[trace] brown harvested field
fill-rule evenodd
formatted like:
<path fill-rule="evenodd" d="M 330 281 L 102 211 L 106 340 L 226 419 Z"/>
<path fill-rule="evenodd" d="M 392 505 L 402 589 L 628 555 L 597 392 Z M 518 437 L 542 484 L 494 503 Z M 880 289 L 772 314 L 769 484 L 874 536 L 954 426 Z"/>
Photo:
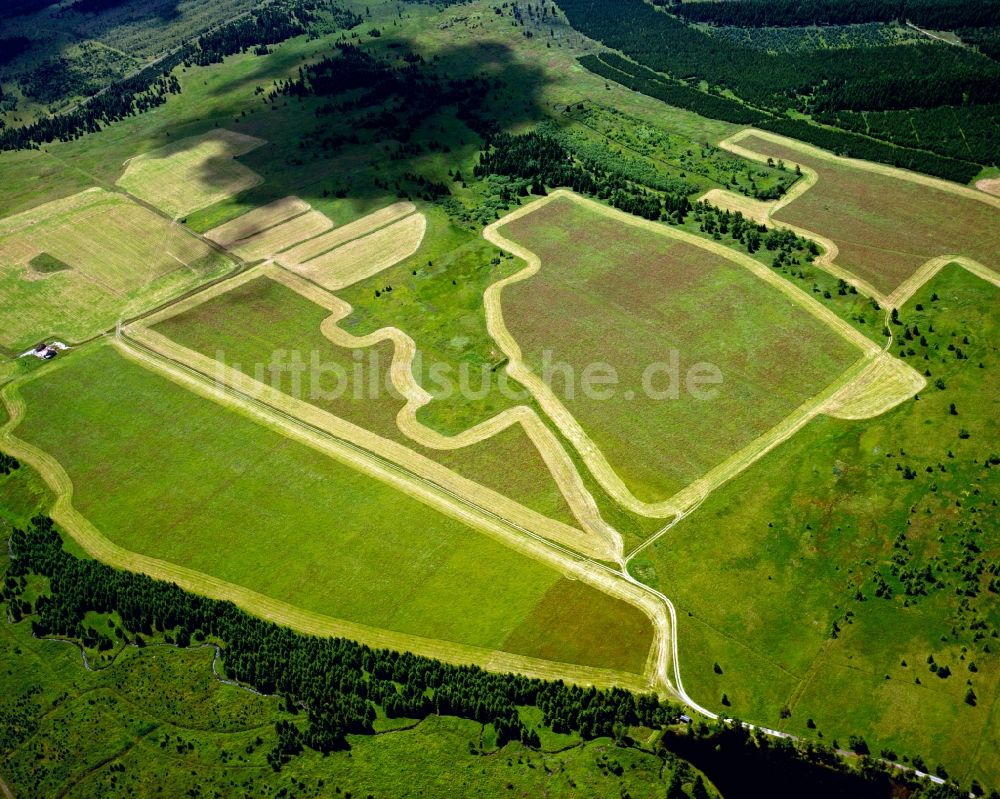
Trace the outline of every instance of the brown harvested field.
<path fill-rule="evenodd" d="M 184 229 L 119 194 L 99 189 L 93 189 L 0 220 L 0 308 L 0 344 L 11 347 L 25 346 L 46 335 L 55 334 L 79 341 L 113 324 L 115 319 L 179 292 L 226 267 L 228 262 Z M 68 268 L 41 273 L 30 264 L 43 253 Z"/>
<path fill-rule="evenodd" d="M 817 156 L 752 135 L 742 139 L 739 144 L 749 150 L 814 169 L 819 177 L 817 184 L 774 214 L 774 219 L 820 234 L 833 241 L 840 251 L 833 263 L 865 280 L 883 294 L 889 294 L 928 260 L 943 255 L 966 256 L 1000 272 L 1000 208 L 934 187 Z"/>
<path fill-rule="evenodd" d="M 266 143 L 261 139 L 223 129 L 216 129 L 201 135 L 187 138 L 130 159 L 116 184 L 175 218 L 233 196 L 260 183 L 262 179 L 259 175 L 234 159 Z"/>
<path fill-rule="evenodd" d="M 505 651 L 556 660 L 568 656 L 573 663 L 590 666 L 602 666 L 632 673 L 642 673 L 652 642 L 651 629 L 648 620 L 642 612 L 607 595 L 595 597 L 592 589 L 578 581 L 562 580 L 553 585 L 525 622 L 508 637 L 502 647 Z M 614 630 L 614 635 L 600 634 Z"/>
<path fill-rule="evenodd" d="M 324 233 L 333 226 L 331 220 L 318 211 L 312 210 L 278 224 L 252 236 L 240 240 L 231 245 L 230 250 L 245 260 L 254 261 L 269 257 L 302 241 Z"/>
<path fill-rule="evenodd" d="M 421 214 L 415 213 L 363 237 L 349 242 L 332 251 L 292 268 L 299 274 L 330 290 L 339 290 L 371 276 L 399 262 L 416 252 L 422 240 L 426 227 L 426 218 Z"/>
<path fill-rule="evenodd" d="M 154 330 L 184 346 L 225 363 L 272 385 L 271 371 L 267 367 L 278 355 L 287 364 L 294 356 L 316 366 L 300 384 L 300 398 L 343 419 L 410 448 L 469 479 L 509 496 L 537 512 L 576 527 L 577 523 L 536 448 L 520 427 L 512 427 L 485 441 L 461 449 L 440 451 L 422 447 L 401 434 L 394 419 L 404 403 L 387 378 L 394 348 L 389 341 L 354 351 L 336 346 L 320 332 L 320 325 L 330 312 L 277 282 L 262 276 L 155 325 Z M 287 393 L 296 393 L 287 373 L 274 386 Z"/>
<path fill-rule="evenodd" d="M 283 265 L 293 268 L 332 250 L 354 239 L 359 238 L 409 215 L 416 209 L 411 202 L 397 202 L 355 221 L 342 226 L 324 235 L 305 242 L 283 253 L 277 260 Z"/>
<path fill-rule="evenodd" d="M 759 436 L 837 379 L 862 353 L 830 328 L 743 267 L 701 248 L 610 217 L 568 198 L 559 198 L 522 217 L 501 226 L 498 233 L 540 256 L 540 272 L 504 288 L 501 299 L 505 324 L 522 349 L 525 363 L 550 386 L 636 497 L 647 502 L 665 499 Z M 597 362 L 613 366 L 619 383 L 610 387 L 611 399 L 585 395 L 580 385 L 585 368 Z M 700 363 L 714 364 L 723 375 L 714 398 L 701 398 L 684 388 L 689 369 Z M 644 389 L 644 372 L 651 366 L 651 386 L 659 392 L 668 389 L 675 361 L 681 384 L 676 397 L 650 396 Z M 543 355 L 548 350 L 550 364 L 566 363 L 576 377 L 572 394 L 566 391 L 563 370 L 551 367 L 546 378 Z"/>
<path fill-rule="evenodd" d="M 228 247 L 237 242 L 255 235 L 310 210 L 310 205 L 297 197 L 289 196 L 265 205 L 248 212 L 205 233 L 206 237 L 224 247 Z"/>

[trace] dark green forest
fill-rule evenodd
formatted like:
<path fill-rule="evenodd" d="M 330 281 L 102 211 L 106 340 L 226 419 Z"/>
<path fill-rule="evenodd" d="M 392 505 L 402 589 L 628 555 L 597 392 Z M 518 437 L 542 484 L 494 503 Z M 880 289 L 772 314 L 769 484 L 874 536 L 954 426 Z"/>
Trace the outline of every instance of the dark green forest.
<path fill-rule="evenodd" d="M 720 2 L 678 2 L 674 7 L 675 13 L 688 21 L 742 27 L 859 24 L 873 22 L 909 21 L 921 26 L 933 29 L 951 30 L 962 27 L 989 27 L 1000 26 L 1000 0 L 870 0 L 724 0 Z"/>
<path fill-rule="evenodd" d="M 661 11 L 640 0 L 559 0 L 572 26 L 628 57 L 608 52 L 583 57 L 580 62 L 592 71 L 668 103 L 722 120 L 758 125 L 848 155 L 900 166 L 967 183 L 983 166 L 997 163 L 996 106 L 1000 99 L 1000 65 L 974 50 L 928 42 L 894 46 L 870 46 L 777 53 L 744 46 L 699 30 L 673 14 L 686 14 L 695 6 L 708 9 L 744 5 L 736 2 L 680 4 Z M 963 4 L 980 10 L 957 15 L 948 27 L 989 25 L 997 3 Z M 910 133 L 903 132 L 904 122 L 881 117 L 874 126 L 850 114 L 905 114 Z M 960 148 L 955 138 L 955 120 L 968 121 L 974 135 L 963 137 Z M 925 0 L 919 7 L 942 13 L 948 6 Z M 810 115 L 826 128 L 787 115 L 791 112 Z M 899 14 L 899 3 L 891 4 L 894 10 L 885 12 L 891 20 Z M 821 14 L 790 3 L 797 13 Z M 734 93 L 738 99 L 722 95 L 722 89 Z M 840 6 L 837 2 L 815 7 Z M 707 92 L 697 84 L 708 83 Z"/>
<path fill-rule="evenodd" d="M 345 29 L 358 25 L 362 20 L 360 16 L 320 0 L 274 0 L 247 15 L 199 36 L 196 40 L 179 48 L 156 63 L 123 80 L 111 84 L 70 112 L 43 118 L 25 126 L 0 128 L 0 151 L 24 149 L 59 140 L 66 141 L 99 130 L 108 124 L 162 105 L 170 95 L 181 92 L 180 85 L 172 70 L 179 65 L 207 65 L 220 62 L 227 56 L 252 49 L 266 55 L 268 46 L 310 31 L 320 8 Z"/>
<path fill-rule="evenodd" d="M 964 795 L 957 787 L 910 780 L 867 753 L 859 739 L 857 763 L 850 764 L 828 746 L 769 737 L 735 722 L 684 724 L 680 707 L 650 694 L 636 694 L 621 688 L 607 690 L 486 671 L 476 666 L 457 666 L 409 653 L 378 649 L 345 639 L 307 636 L 250 615 L 231 603 L 189 594 L 175 585 L 68 554 L 51 519 L 37 515 L 24 530 L 15 528 L 9 539 L 10 564 L 0 591 L 12 623 L 30 623 L 35 636 L 68 639 L 104 651 L 123 644 L 143 647 L 153 635 L 182 648 L 207 641 L 218 647 L 226 676 L 258 692 L 283 696 L 287 707 L 305 722 L 277 721 L 275 746 L 267 760 L 276 772 L 307 747 L 322 752 L 350 748 L 349 735 L 371 735 L 378 707 L 389 717 L 420 719 L 435 713 L 494 724 L 499 746 L 516 739 L 530 748 L 539 748 L 538 734 L 521 720 L 521 708 L 535 707 L 542 711 L 544 726 L 555 732 L 576 732 L 584 738 L 609 737 L 620 746 L 638 746 L 628 735 L 629 727 L 663 729 L 657 753 L 683 757 L 705 771 L 722 791 L 764 791 L 773 796 L 857 797 L 875 799 L 903 791 L 913 797 L 952 799 Z M 87 613 L 117 614 L 116 641 L 87 623 Z M 47 585 L 32 602 L 24 597 L 27 586 L 42 577 Z"/>
<path fill-rule="evenodd" d="M 649 69 L 633 63 L 614 53 L 604 52 L 596 56 L 590 55 L 580 58 L 581 64 L 593 72 L 642 93 L 703 115 L 744 124 L 749 124 L 808 142 L 842 155 L 889 164 L 963 183 L 968 182 L 980 172 L 981 166 L 971 161 L 905 146 L 906 137 L 901 135 L 900 146 L 868 136 L 830 127 L 822 127 L 803 120 L 758 111 L 731 99 L 702 92 L 677 82 L 673 82 Z M 989 150 L 995 151 L 995 139 L 986 139 Z M 954 151 L 954 143 L 943 144 L 941 149 Z M 954 129 L 944 129 L 940 134 L 949 138 Z"/>

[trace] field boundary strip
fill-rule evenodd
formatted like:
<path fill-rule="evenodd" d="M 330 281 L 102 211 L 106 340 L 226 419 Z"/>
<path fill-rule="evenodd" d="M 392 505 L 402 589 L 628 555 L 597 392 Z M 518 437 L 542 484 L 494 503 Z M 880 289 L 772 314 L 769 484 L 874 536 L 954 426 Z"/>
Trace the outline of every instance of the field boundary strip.
<path fill-rule="evenodd" d="M 186 348 L 151 330 L 130 328 L 124 332 L 131 338 L 158 355 L 185 366 L 240 393 L 275 407 L 324 432 L 363 448 L 427 478 L 439 485 L 465 497 L 474 497 L 476 502 L 496 513 L 540 533 L 550 540 L 578 551 L 582 556 L 608 560 L 608 554 L 604 548 L 588 544 L 581 531 L 534 511 L 507 497 L 466 478 L 405 446 L 381 436 L 305 401 L 297 399 L 207 356 Z"/>
<path fill-rule="evenodd" d="M 490 537 L 524 555 L 641 610 L 651 622 L 653 637 L 643 675 L 551 661 L 376 628 L 308 611 L 192 569 L 126 550 L 108 539 L 73 506 L 73 481 L 52 455 L 16 437 L 15 430 L 25 411 L 25 404 L 16 388 L 48 372 L 36 373 L 5 386 L 0 393 L 10 417 L 0 432 L 0 439 L 9 452 L 37 470 L 56 497 L 50 513 L 91 557 L 111 565 L 177 583 L 180 587 L 214 598 L 231 600 L 262 617 L 310 634 L 348 637 L 372 645 L 413 652 L 455 663 L 475 663 L 487 669 L 514 671 L 547 679 L 565 679 L 598 685 L 622 685 L 639 691 L 666 690 L 675 693 L 668 677 L 671 629 L 664 606 L 651 591 L 630 581 L 619 572 L 551 542 L 412 473 L 366 451 L 311 428 L 309 424 L 218 385 L 197 374 L 117 338 L 104 346 L 113 346 L 123 357 L 205 398 L 385 483 Z"/>
<path fill-rule="evenodd" d="M 286 266 L 291 270 L 332 291 L 343 289 L 377 274 L 414 255 L 420 247 L 426 233 L 427 222 L 425 214 L 415 212 L 343 243 L 302 263 Z"/>
<path fill-rule="evenodd" d="M 589 557 L 618 563 L 622 553 L 621 537 L 603 520 L 595 503 L 565 451 L 532 409 L 522 406 L 515 407 L 455 437 L 443 436 L 417 421 L 417 411 L 432 399 L 417 383 L 411 370 L 416 351 L 415 341 L 397 328 L 383 328 L 364 337 L 356 337 L 337 326 L 353 310 L 349 304 L 325 290 L 273 264 L 264 264 L 144 320 L 141 324 L 127 327 L 127 332 L 149 348 L 281 409 L 421 474 L 433 475 L 435 481 L 542 535 Z M 321 325 L 321 332 L 335 346 L 353 350 L 388 341 L 395 347 L 389 373 L 394 387 L 406 399 L 395 420 L 402 433 L 428 449 L 457 450 L 484 441 L 518 423 L 536 447 L 583 530 L 577 529 L 533 511 L 511 498 L 487 488 L 401 444 L 378 435 L 307 402 L 293 398 L 215 360 L 181 346 L 148 328 L 261 276 L 272 279 L 331 313 Z"/>
<path fill-rule="evenodd" d="M 727 210 L 739 211 L 753 220 L 774 228 L 783 228 L 815 241 L 825 250 L 813 261 L 814 265 L 853 286 L 861 293 L 875 300 L 888 309 L 899 307 L 947 263 L 957 263 L 987 281 L 999 285 L 1000 276 L 984 265 L 965 256 L 941 255 L 928 260 L 890 293 L 879 291 L 869 282 L 833 262 L 839 255 L 839 247 L 830 239 L 814 231 L 775 219 L 774 215 L 817 184 L 819 176 L 813 168 L 799 164 L 803 177 L 781 198 L 769 202 L 754 200 L 724 189 L 712 189 L 698 199 Z M 738 156 L 766 164 L 768 156 L 740 144 L 745 138 L 756 137 L 831 163 L 906 181 L 981 202 L 1000 209 L 1000 197 L 970 187 L 899 168 L 836 155 L 820 148 L 770 132 L 750 127 L 741 130 L 721 141 L 718 146 Z"/>
<path fill-rule="evenodd" d="M 409 216 L 417 210 L 413 202 L 403 201 L 392 204 L 353 221 L 298 243 L 282 251 L 276 259 L 279 264 L 290 269 L 333 251 L 339 247 L 383 229 Z M 298 258 L 295 254 L 297 250 L 309 252 L 308 257 Z M 309 248 L 317 246 L 322 248 L 314 252 Z"/>
<path fill-rule="evenodd" d="M 713 490 L 733 477 L 793 434 L 818 413 L 831 394 L 840 391 L 857 379 L 864 365 L 883 354 L 883 349 L 800 289 L 777 276 L 757 261 L 724 245 L 654 222 L 638 218 L 588 199 L 566 189 L 559 189 L 508 214 L 487 227 L 483 234 L 488 241 L 524 260 L 527 264 L 524 269 L 489 286 L 486 291 L 485 300 L 488 331 L 508 358 L 507 371 L 527 388 L 564 435 L 570 440 L 595 478 L 613 499 L 632 512 L 652 518 L 677 517 L 687 512 Z M 779 290 L 796 305 L 822 322 L 862 351 L 862 358 L 822 391 L 802 404 L 796 411 L 704 475 L 667 499 L 653 503 L 646 503 L 634 496 L 575 418 L 542 380 L 525 364 L 520 347 L 506 326 L 503 316 L 501 294 L 506 286 L 528 279 L 542 268 L 541 260 L 535 253 L 506 238 L 499 230 L 507 223 L 532 213 L 543 206 L 559 198 L 569 199 L 609 218 L 705 249 L 751 271 L 756 276 Z"/>
<path fill-rule="evenodd" d="M 289 195 L 239 215 L 206 231 L 203 235 L 223 247 L 228 248 L 235 244 L 308 212 L 312 207 L 309 203 L 293 195 Z M 262 220 L 265 224 L 261 224 L 258 220 Z"/>

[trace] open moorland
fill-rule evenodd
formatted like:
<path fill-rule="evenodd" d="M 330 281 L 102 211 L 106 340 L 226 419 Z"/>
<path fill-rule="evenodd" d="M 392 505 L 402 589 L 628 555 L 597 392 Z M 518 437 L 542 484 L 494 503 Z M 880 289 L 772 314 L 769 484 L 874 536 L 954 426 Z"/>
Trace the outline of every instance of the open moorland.
<path fill-rule="evenodd" d="M 814 173 L 816 182 L 789 202 L 784 200 L 772 214 L 774 220 L 817 234 L 835 245 L 831 263 L 873 288 L 880 298 L 889 296 L 928 262 L 938 257 L 967 257 L 994 271 L 1000 271 L 1000 227 L 997 223 L 1000 201 L 986 194 L 918 175 L 841 158 L 786 139 L 753 133 L 730 140 L 739 152 L 797 165 Z"/>
<path fill-rule="evenodd" d="M 0 345 L 13 351 L 34 344 L 45 335 L 58 335 L 72 341 L 86 339 L 113 325 L 116 319 L 165 300 L 234 265 L 189 232 L 123 196 L 100 189 L 92 189 L 0 220 L 0 329 Z"/>
<path fill-rule="evenodd" d="M 536 614 L 551 624 L 551 611 L 539 608 L 553 589 L 563 621 L 546 629 L 564 643 L 544 642 L 549 655 L 562 648 L 561 661 L 641 673 L 650 647 L 650 627 L 639 610 L 603 600 L 600 594 L 576 580 L 562 589 L 560 573 L 526 558 L 399 491 L 195 395 L 104 347 L 75 355 L 45 379 L 21 387 L 26 409 L 13 434 L 56 457 L 73 482 L 73 505 L 121 548 L 204 573 L 242 588 L 321 614 L 363 625 L 490 650 L 542 643 L 545 635 L 518 628 L 537 623 Z M 85 431 L 48 423 L 55 416 L 85 419 Z M 639 623 L 621 625 L 634 612 Z M 594 651 L 593 644 L 607 652 L 608 660 Z M 239 524 L 240 536 L 233 538 L 233 524 Z M 538 652 L 516 652 L 533 658 Z"/>
<path fill-rule="evenodd" d="M 460 790 L 467 796 L 491 797 L 497 784 L 510 784 L 517 795 L 616 795 L 623 790 L 636 799 L 662 797 L 675 771 L 688 787 L 700 778 L 714 797 L 709 779 L 672 754 L 665 765 L 657 754 L 617 746 L 609 737 L 583 742 L 578 734 L 556 734 L 542 725 L 534 707 L 523 712 L 541 736 L 543 752 L 513 742 L 499 752 L 493 724 L 433 715 L 423 720 L 380 714 L 374 724 L 379 736 L 351 735 L 350 750 L 324 755 L 312 751 L 273 769 L 271 760 L 280 743 L 276 722 L 302 727 L 302 714 L 290 712 L 279 697 L 259 695 L 213 676 L 214 648 L 203 644 L 183 651 L 154 639 L 144 648 L 116 648 L 113 664 L 98 672 L 85 670 L 76 645 L 34 638 L 28 620 L 0 626 L 0 716 L 6 724 L 0 744 L 6 786 L 17 796 L 58 795 L 81 797 L 129 793 L 149 796 L 168 783 L 172 792 L 232 795 L 264 791 L 307 798 L 336 795 L 415 796 Z M 90 623 L 111 635 L 117 625 L 114 617 L 96 617 Z"/>
<path fill-rule="evenodd" d="M 754 439 L 829 385 L 862 354 L 858 348 L 744 268 L 716 252 L 609 217 L 569 197 L 560 197 L 498 228 L 499 234 L 540 257 L 541 269 L 526 279 L 506 284 L 502 293 L 503 320 L 533 373 L 540 376 L 549 371 L 548 386 L 584 428 L 634 494 L 648 503 L 667 498 Z M 621 382 L 584 396 L 580 385 L 566 387 L 565 363 L 579 382 L 589 364 L 610 364 Z M 705 365 L 714 365 L 722 379 L 713 383 Z M 701 368 L 700 383 L 687 380 L 691 368 Z"/>
<path fill-rule="evenodd" d="M 629 564 L 632 572 L 671 596 L 677 604 L 686 687 L 719 711 L 828 740 L 862 734 L 871 750 L 921 756 L 931 768 L 938 763 L 963 782 L 996 774 L 997 694 L 1000 669 L 995 653 L 1000 620 L 995 599 L 998 541 L 990 531 L 999 489 L 995 464 L 998 363 L 997 289 L 957 266 L 948 266 L 901 309 L 894 331 L 900 356 L 924 370 L 930 384 L 918 397 L 875 419 L 860 422 L 820 418 L 708 499 L 699 509 Z"/>

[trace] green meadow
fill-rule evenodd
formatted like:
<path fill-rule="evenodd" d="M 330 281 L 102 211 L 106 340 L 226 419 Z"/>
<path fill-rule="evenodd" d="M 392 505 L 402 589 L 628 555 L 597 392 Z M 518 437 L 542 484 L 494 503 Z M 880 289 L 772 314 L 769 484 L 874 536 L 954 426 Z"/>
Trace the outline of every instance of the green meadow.
<path fill-rule="evenodd" d="M 280 697 L 264 697 L 220 682 L 212 675 L 213 650 L 207 646 L 184 650 L 152 643 L 142 650 L 126 646 L 111 665 L 98 672 L 85 671 L 76 645 L 32 638 L 30 621 L 0 625 L 0 749 L 4 780 L 16 796 L 157 796 L 166 785 L 171 795 L 321 797 L 340 796 L 415 797 L 448 794 L 492 798 L 501 788 L 517 796 L 630 796 L 640 799 L 661 798 L 675 770 L 689 787 L 701 774 L 684 761 L 670 755 L 665 766 L 658 755 L 635 748 L 619 748 L 607 737 L 583 742 L 576 736 L 553 734 L 536 719 L 544 751 L 533 751 L 514 741 L 498 751 L 492 726 L 434 714 L 421 722 L 380 716 L 374 724 L 382 734 L 350 737 L 350 749 L 325 756 L 308 750 L 275 771 L 266 758 L 278 746 L 277 721 L 305 727 L 304 713 L 291 713 Z"/>
<path fill-rule="evenodd" d="M 993 700 L 1000 685 L 1000 606 L 996 601 L 1000 544 L 992 528 L 1000 486 L 996 447 L 1000 366 L 996 289 L 953 264 L 920 290 L 900 312 L 893 351 L 927 376 L 928 387 L 915 398 L 879 417 L 859 422 L 821 417 L 705 501 L 701 507 L 630 564 L 632 573 L 669 595 L 679 608 L 681 665 L 686 687 L 699 702 L 727 714 L 844 744 L 850 735 L 863 735 L 872 751 L 922 756 L 932 769 L 939 763 L 958 780 L 995 783 L 1000 766 L 993 742 L 1000 731 Z"/>
<path fill-rule="evenodd" d="M 500 228 L 502 234 L 541 257 L 541 268 L 534 276 L 506 287 L 502 299 L 505 324 L 523 350 L 525 361 L 563 401 L 634 493 L 646 502 L 667 498 L 761 434 L 829 384 L 861 355 L 857 348 L 742 267 L 708 251 L 604 216 L 575 201 L 560 198 Z M 580 383 L 592 364 L 610 364 L 619 381 L 587 396 Z M 689 391 L 691 370 L 702 372 L 714 366 L 715 382 L 698 384 Z M 561 364 L 568 364 L 575 376 L 568 386 Z"/>
<path fill-rule="evenodd" d="M 157 324 L 155 330 L 182 345 L 223 362 L 253 377 L 259 371 L 264 381 L 287 393 L 296 393 L 287 373 L 276 384 L 268 367 L 280 359 L 287 364 L 295 352 L 304 364 L 320 363 L 314 380 L 311 365 L 300 385 L 299 398 L 374 433 L 404 445 L 492 489 L 508 495 L 543 514 L 575 526 L 577 522 L 533 444 L 520 428 L 511 428 L 483 442 L 456 450 L 434 450 L 421 446 L 401 433 L 394 419 L 404 402 L 387 377 L 395 348 L 388 342 L 354 350 L 338 347 L 323 335 L 319 327 L 330 312 L 281 284 L 266 277 L 253 280 Z"/>
<path fill-rule="evenodd" d="M 530 619 L 547 592 L 563 578 L 556 571 L 528 559 L 381 482 L 196 395 L 125 360 L 109 347 L 97 347 L 70 356 L 20 390 L 28 408 L 14 434 L 56 456 L 74 482 L 74 505 L 111 540 L 128 550 L 179 564 L 314 612 L 394 631 L 496 649 Z M 580 636 L 567 640 L 564 660 L 595 665 L 586 642 L 607 637 L 612 617 L 640 612 L 623 605 L 585 619 L 572 618 Z M 651 633 L 647 626 L 643 638 L 619 639 L 611 667 L 640 672 L 645 661 Z M 55 418 L 74 418 L 73 426 L 52 423 Z"/>

